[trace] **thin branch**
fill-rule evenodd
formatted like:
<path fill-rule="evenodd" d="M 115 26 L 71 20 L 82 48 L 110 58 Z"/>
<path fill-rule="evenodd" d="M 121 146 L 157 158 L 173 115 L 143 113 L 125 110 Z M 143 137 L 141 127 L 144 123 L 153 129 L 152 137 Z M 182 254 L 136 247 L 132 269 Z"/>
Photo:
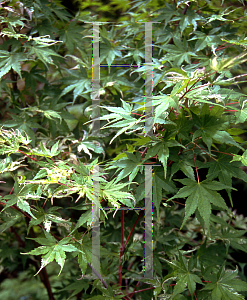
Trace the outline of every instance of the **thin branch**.
<path fill-rule="evenodd" d="M 142 153 L 141 157 L 143 157 L 146 152 L 147 152 L 148 148 L 147 146 Z"/>
<path fill-rule="evenodd" d="M 142 216 L 143 215 L 143 211 L 142 210 L 139 214 L 139 215 L 132 229 L 131 228 L 131 232 L 130 232 L 128 237 L 127 238 L 125 243 L 124 246 L 123 252 L 124 252 L 128 242 L 137 224 L 139 220 Z"/>
<path fill-rule="evenodd" d="M 92 267 L 90 263 L 87 262 L 88 266 L 92 269 L 93 273 L 101 280 L 106 289 L 108 289 L 108 285 L 107 284 L 98 272 Z"/>
<path fill-rule="evenodd" d="M 218 160 L 216 159 L 208 153 L 197 144 L 193 142 L 191 142 L 199 148 L 211 158 L 215 160 L 216 161 Z"/>
<path fill-rule="evenodd" d="M 134 291 L 131 293 L 127 294 L 127 297 L 129 294 L 131 298 L 133 296 L 131 295 L 138 293 L 149 290 L 154 289 L 156 288 L 154 287 L 148 287 L 150 288 L 141 289 L 143 290 Z"/>
<path fill-rule="evenodd" d="M 19 152 L 26 156 L 35 161 L 39 161 L 35 158 L 30 156 L 24 152 L 20 150 L 17 151 Z"/>

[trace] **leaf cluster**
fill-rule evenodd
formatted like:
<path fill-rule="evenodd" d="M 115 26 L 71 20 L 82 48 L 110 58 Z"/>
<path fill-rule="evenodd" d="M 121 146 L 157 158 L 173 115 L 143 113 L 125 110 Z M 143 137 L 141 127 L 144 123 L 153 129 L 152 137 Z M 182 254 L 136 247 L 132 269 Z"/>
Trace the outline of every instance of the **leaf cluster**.
<path fill-rule="evenodd" d="M 233 258 L 233 252 L 247 253 L 247 219 L 236 214 L 232 194 L 234 178 L 247 183 L 247 175 L 243 169 L 247 164 L 247 155 L 244 124 L 247 118 L 245 79 L 246 75 L 246 38 L 243 29 L 246 24 L 246 13 L 240 8 L 219 6 L 212 1 L 134 1 L 130 7 L 129 1 L 113 1 L 100 9 L 107 11 L 114 2 L 124 16 L 117 24 L 105 24 L 105 16 L 99 16 L 100 26 L 100 117 L 95 119 L 93 114 L 92 65 L 92 38 L 94 17 L 85 9 L 98 3 L 86 1 L 80 4 L 82 10 L 73 17 L 58 0 L 2 1 L 0 8 L 1 29 L 0 38 L 0 75 L 1 101 L 0 148 L 1 211 L 0 216 L 0 274 L 20 274 L 15 283 L 21 285 L 24 275 L 42 290 L 32 275 L 38 275 L 47 292 L 43 299 L 179 299 L 244 299 L 247 291 L 245 265 Z M 153 279 L 145 278 L 144 252 L 145 220 L 139 210 L 145 206 L 146 166 L 152 164 L 153 238 Z M 99 207 L 100 235 L 100 275 L 93 269 L 92 230 L 94 225 L 92 211 L 95 199 Z M 151 80 L 153 86 L 152 109 L 152 135 L 146 133 L 147 116 L 145 102 L 145 86 Z M 145 62 L 145 28 L 143 22 L 155 21 L 152 25 L 152 65 Z M 13 299 L 14 295 L 6 293 L 11 283 L 4 280 L 0 298 Z M 25 286 L 22 296 L 38 300 L 39 294 Z M 94 133 L 92 122 L 100 120 L 100 132 Z M 95 192 L 96 182 L 100 188 Z M 152 78 L 146 75 L 152 71 Z"/>

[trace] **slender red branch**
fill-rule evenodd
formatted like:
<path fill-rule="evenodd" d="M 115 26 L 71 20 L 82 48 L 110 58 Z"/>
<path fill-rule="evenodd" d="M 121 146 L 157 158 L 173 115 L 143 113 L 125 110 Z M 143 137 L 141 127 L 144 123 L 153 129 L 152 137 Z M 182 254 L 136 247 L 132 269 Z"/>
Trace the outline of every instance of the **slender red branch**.
<path fill-rule="evenodd" d="M 185 204 L 172 200 L 172 202 L 176 203 L 180 205 L 185 206 Z"/>
<path fill-rule="evenodd" d="M 9 194 L 9 195 L 12 194 L 13 190 L 14 190 L 14 186 L 13 186 Z"/>
<path fill-rule="evenodd" d="M 227 103 L 226 105 L 238 104 L 240 102 L 234 102 L 232 103 Z"/>
<path fill-rule="evenodd" d="M 235 44 L 231 44 L 223 47 L 219 46 L 215 51 L 218 51 L 229 47 Z M 223 45 L 224 45 L 224 44 L 223 43 Z"/>
<path fill-rule="evenodd" d="M 54 161 L 52 157 L 51 158 L 51 159 L 56 166 L 57 166 L 56 162 Z"/>
<path fill-rule="evenodd" d="M 35 161 L 39 161 L 33 157 L 30 156 L 24 152 L 20 150 L 17 151 L 23 154 L 31 159 Z"/>
<path fill-rule="evenodd" d="M 131 112 L 131 114 L 136 114 L 134 115 L 143 116 L 140 114 Z"/>
<path fill-rule="evenodd" d="M 134 222 L 134 226 L 132 227 L 131 231 L 128 236 L 124 245 L 124 246 L 123 253 L 131 236 L 139 220 L 142 216 L 143 215 L 143 211 L 141 211 L 135 223 Z"/>
<path fill-rule="evenodd" d="M 193 142 L 194 146 L 195 145 L 200 149 L 211 158 L 215 160 L 216 162 L 216 159 L 210 155 L 202 148 L 200 146 Z"/>
<path fill-rule="evenodd" d="M 146 152 L 147 152 L 148 148 L 149 147 L 146 147 L 143 152 L 141 156 L 142 158 Z"/>
<path fill-rule="evenodd" d="M 191 85 L 189 89 L 186 89 L 185 93 L 179 98 L 179 101 L 183 99 L 184 97 L 189 91 L 194 90 L 193 88 L 192 90 L 193 85 L 194 87 L 196 83 L 200 81 L 201 81 L 202 77 L 199 78 Z"/>
<path fill-rule="evenodd" d="M 224 110 L 227 111 L 237 112 L 239 110 Z"/>
<path fill-rule="evenodd" d="M 215 150 L 211 150 L 211 151 L 224 154 L 226 155 L 235 156 L 234 154 L 227 153 Z"/>
<path fill-rule="evenodd" d="M 143 290 L 134 291 L 131 293 L 130 293 L 126 295 L 130 295 L 131 298 L 133 294 L 134 294 L 148 290 L 155 289 L 155 287 L 148 287 L 150 288 L 141 289 Z"/>

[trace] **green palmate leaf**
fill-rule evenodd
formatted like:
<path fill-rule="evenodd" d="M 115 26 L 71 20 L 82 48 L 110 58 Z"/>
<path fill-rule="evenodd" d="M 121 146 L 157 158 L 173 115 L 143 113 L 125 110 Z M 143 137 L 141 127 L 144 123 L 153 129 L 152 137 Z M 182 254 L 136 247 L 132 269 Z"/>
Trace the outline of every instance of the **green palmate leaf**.
<path fill-rule="evenodd" d="M 224 131 L 218 131 L 212 136 L 214 140 L 215 140 L 219 143 L 220 143 L 224 144 L 223 143 L 231 145 L 234 145 L 238 147 L 242 150 L 244 150 L 244 148 L 242 147 L 236 142 L 234 140 L 230 135 L 228 132 Z"/>
<path fill-rule="evenodd" d="M 154 19 L 154 21 L 161 21 L 161 20 L 165 22 L 165 27 L 175 14 L 176 12 L 176 8 L 175 3 L 171 4 L 167 3 L 165 3 L 165 6 L 167 7 L 159 9 L 158 12 L 160 13 L 159 16 Z"/>
<path fill-rule="evenodd" d="M 223 209 L 228 210 L 228 208 L 224 200 L 219 193 L 215 192 L 217 190 L 221 190 L 226 188 L 233 189 L 233 188 L 216 181 L 211 181 L 205 180 L 199 183 L 195 181 L 188 178 L 189 179 L 175 179 L 187 186 L 181 188 L 177 194 L 169 199 L 170 200 L 177 198 L 183 198 L 188 197 L 185 204 L 185 216 L 182 224 L 180 228 L 181 229 L 190 216 L 194 213 L 197 208 L 205 223 L 206 228 L 209 229 L 209 222 L 211 211 L 211 203 L 218 207 Z"/>
<path fill-rule="evenodd" d="M 167 170 L 167 161 L 170 153 L 169 148 L 175 146 L 183 146 L 176 141 L 172 139 L 169 139 L 169 137 L 167 137 L 162 140 L 164 141 L 154 144 L 154 146 L 149 148 L 146 155 L 144 160 L 142 161 L 145 162 L 148 160 L 148 159 L 157 155 L 157 156 L 159 160 L 162 164 L 164 169 L 164 178 L 166 178 Z"/>
<path fill-rule="evenodd" d="M 18 39 L 22 38 L 27 39 L 27 36 L 24 34 L 22 34 L 16 33 L 14 29 L 10 26 L 7 28 L 3 28 L 1 34 L 4 36 L 6 36 L 10 38 L 14 38 L 18 40 Z"/>
<path fill-rule="evenodd" d="M 6 23 L 10 26 L 9 27 L 13 29 L 13 27 L 21 26 L 21 30 L 25 25 L 25 24 L 26 23 L 22 22 L 26 20 L 26 18 L 18 16 L 10 16 L 6 17 L 0 16 L 0 20 L 4 23 Z"/>
<path fill-rule="evenodd" d="M 22 217 L 20 213 L 18 212 L 13 213 L 12 211 L 10 212 L 8 208 L 5 212 L 1 214 L 1 220 L 5 221 L 4 222 L 4 223 L 0 225 L 0 233 L 1 233 L 8 229 L 14 225 L 21 220 Z M 11 218 L 8 217 L 12 216 L 11 217 Z"/>
<path fill-rule="evenodd" d="M 221 230 L 221 232 L 217 231 L 218 232 L 214 231 L 213 230 L 212 237 L 217 238 L 221 240 L 225 243 L 227 249 L 228 249 L 230 245 L 233 248 L 237 250 L 240 250 L 247 253 L 247 241 L 243 236 L 246 232 L 246 230 L 234 230 L 230 228 L 225 229 L 227 230 Z"/>
<path fill-rule="evenodd" d="M 17 169 L 22 166 L 27 166 L 23 164 L 24 165 L 20 164 L 25 160 L 17 161 L 13 162 L 9 156 L 4 159 L 0 161 L 0 173 L 8 172 L 9 171 L 13 171 Z M 7 149 L 6 147 L 5 149 L 3 148 L 2 150 L 6 153 L 8 150 Z M 6 148 L 6 152 L 5 152 L 5 150 Z M 11 151 L 10 149 L 9 151 Z"/>
<path fill-rule="evenodd" d="M 44 112 L 44 116 L 50 119 L 55 118 L 56 120 L 56 118 L 60 119 L 60 123 L 62 120 L 62 119 L 60 115 L 60 114 L 55 111 L 49 110 L 45 111 Z"/>
<path fill-rule="evenodd" d="M 220 114 L 221 114 L 223 110 L 216 112 L 216 110 L 213 110 L 209 111 L 209 106 L 208 104 L 204 104 L 200 114 L 200 117 L 193 113 L 193 110 L 192 112 L 193 118 L 195 122 L 195 124 L 201 129 L 199 129 L 195 131 L 193 136 L 193 140 L 201 135 L 203 140 L 207 146 L 209 150 L 209 153 L 211 153 L 211 147 L 213 139 L 212 137 L 214 137 L 220 141 L 222 141 L 222 136 L 226 137 L 228 141 L 228 143 L 234 144 L 236 143 L 228 133 L 217 130 L 217 128 L 222 127 L 225 121 L 224 118 L 220 118 Z"/>
<path fill-rule="evenodd" d="M 168 113 L 166 112 L 169 106 L 169 103 L 173 101 L 173 99 L 168 96 L 163 96 L 162 99 L 161 104 L 156 107 L 155 112 L 155 116 L 153 122 L 156 123 L 157 123 L 157 119 L 163 114 L 166 116 Z"/>
<path fill-rule="evenodd" d="M 87 258 L 86 254 L 82 251 L 78 254 L 78 262 L 80 269 L 82 273 L 83 276 L 86 272 L 87 266 Z"/>
<path fill-rule="evenodd" d="M 138 119 L 131 117 L 131 111 L 132 107 L 126 103 L 122 100 L 121 100 L 123 104 L 123 108 L 111 107 L 107 107 L 103 106 L 103 109 L 104 108 L 114 113 L 110 114 L 98 119 L 102 120 L 104 119 L 108 120 L 109 119 L 115 119 L 110 122 L 104 126 L 103 125 L 102 129 L 111 127 L 115 127 L 116 128 L 121 127 L 121 128 L 111 140 L 110 145 L 114 139 L 118 136 L 124 132 L 128 134 L 129 134 L 138 130 L 142 129 L 141 123 L 143 123 L 142 117 Z M 128 132 L 127 131 L 127 130 L 132 130 Z M 115 123 L 113 124 L 111 126 L 111 123 Z"/>
<path fill-rule="evenodd" d="M 34 59 L 38 58 L 48 69 L 48 64 L 52 64 L 53 65 L 55 64 L 53 60 L 52 56 L 58 57 L 62 57 L 60 55 L 51 49 L 47 47 L 45 46 L 47 45 L 38 44 L 36 45 L 30 45 L 26 46 L 29 48 L 29 56 L 34 57 Z"/>
<path fill-rule="evenodd" d="M 89 209 L 88 211 L 82 214 L 77 222 L 75 227 L 74 228 L 71 232 L 70 234 L 71 234 L 77 229 L 86 223 L 87 227 L 88 226 L 92 224 L 92 213 Z"/>
<path fill-rule="evenodd" d="M 35 135 L 32 129 L 33 128 L 41 128 L 43 127 L 39 124 L 33 121 L 32 119 L 28 118 L 28 116 L 24 114 L 24 116 L 14 116 L 13 115 L 12 120 L 8 120 L 4 122 L 4 127 L 9 127 L 18 129 L 23 137 L 26 136 L 27 136 L 26 141 L 28 145 L 29 141 L 31 145 L 34 146 L 35 146 Z M 18 148 L 19 146 L 18 139 L 15 138 L 15 139 L 13 144 Z M 20 136 L 21 140 L 24 140 L 21 138 Z"/>
<path fill-rule="evenodd" d="M 101 54 L 102 60 L 106 58 L 106 59 L 108 66 L 112 66 L 111 65 L 114 60 L 115 56 L 122 57 L 121 51 L 120 50 L 124 49 L 123 48 L 119 46 L 115 46 L 111 45 L 111 44 L 106 38 L 102 37 L 103 42 L 101 48 Z"/>
<path fill-rule="evenodd" d="M 232 186 L 232 177 L 235 177 L 247 182 L 247 174 L 240 168 L 240 163 L 237 162 L 233 160 L 239 160 L 234 158 L 239 156 L 235 153 L 239 151 L 239 150 L 234 147 L 231 147 L 226 150 L 225 151 L 225 147 L 220 147 L 220 151 L 228 153 L 235 152 L 232 160 L 231 159 L 232 157 L 229 155 L 223 156 L 225 155 L 220 154 L 217 160 L 214 160 L 205 164 L 206 167 L 210 167 L 209 168 L 207 176 L 207 179 L 212 180 L 218 177 L 219 181 L 224 184 L 228 186 Z M 227 192 L 231 202 L 232 202 L 231 193 L 230 194 L 230 189 L 226 189 Z M 232 205 L 233 207 L 233 202 Z"/>
<path fill-rule="evenodd" d="M 237 161 L 241 161 L 242 164 L 246 166 L 247 166 L 247 152 L 246 149 L 242 156 L 238 155 L 234 154 L 234 155 L 231 161 L 229 162 Z"/>
<path fill-rule="evenodd" d="M 15 190 L 14 194 L 4 196 L 2 200 L 5 200 L 6 204 L 3 210 L 4 210 L 16 204 L 18 208 L 19 208 L 23 211 L 26 212 L 35 219 L 36 219 L 31 210 L 31 208 L 29 202 L 25 200 L 32 198 L 30 199 L 37 199 L 41 198 L 41 196 L 35 195 L 34 192 L 36 188 L 34 187 L 36 186 L 31 186 L 31 185 L 23 187 L 19 187 L 18 181 L 16 181 L 15 184 Z"/>
<path fill-rule="evenodd" d="M 141 154 L 138 152 L 136 152 L 136 155 L 132 154 L 133 153 L 126 152 L 127 157 L 125 157 L 118 159 L 119 160 L 115 162 L 114 165 L 108 168 L 110 171 L 110 169 L 114 169 L 116 168 L 121 171 L 117 177 L 116 182 L 116 183 L 120 181 L 122 179 L 128 176 L 129 176 L 129 180 L 131 183 L 136 176 L 139 170 L 141 171 L 143 167 L 141 165 Z"/>
<path fill-rule="evenodd" d="M 219 36 L 217 35 L 217 31 L 219 31 L 219 28 L 215 28 L 211 30 L 209 31 L 211 32 L 207 33 L 207 34 L 201 31 L 196 31 L 195 30 L 194 35 L 189 41 L 194 40 L 196 40 L 195 49 L 194 51 L 196 52 L 201 50 L 207 47 L 209 47 L 213 49 L 217 48 L 217 46 L 221 44 L 221 40 Z"/>
<path fill-rule="evenodd" d="M 86 77 L 82 76 L 81 75 L 81 79 L 78 79 L 70 80 L 71 83 L 66 87 L 65 87 L 60 96 L 61 97 L 67 94 L 68 93 L 73 90 L 73 96 L 74 94 L 73 103 L 74 103 L 77 97 L 85 92 L 84 91 L 84 90 L 89 88 L 91 83 L 90 79 Z"/>
<path fill-rule="evenodd" d="M 158 173 L 160 172 L 154 172 L 152 181 L 153 180 L 152 184 L 153 188 L 153 203 L 157 210 L 157 218 L 159 219 L 160 204 L 162 199 L 162 190 L 163 190 L 167 193 L 173 193 L 175 189 L 165 181 L 164 180 L 163 178 L 158 175 L 162 175 Z"/>
<path fill-rule="evenodd" d="M 21 62 L 27 60 L 27 55 L 23 53 L 7 52 L 9 51 L 0 50 L 0 69 L 1 67 L 0 74 L 0 78 L 1 78 L 11 70 L 11 68 L 16 72 L 17 72 L 20 77 L 21 77 Z"/>
<path fill-rule="evenodd" d="M 101 187 L 102 193 L 102 197 L 105 199 L 115 207 L 119 208 L 120 206 L 121 205 L 117 202 L 119 201 L 125 205 L 130 206 L 128 207 L 133 207 L 135 203 L 136 202 L 134 197 L 130 192 L 120 191 L 126 188 L 125 187 L 131 183 L 127 182 L 129 183 L 116 183 L 116 180 L 112 180 L 114 181 L 109 182 L 105 185 L 102 184 Z"/>
<path fill-rule="evenodd" d="M 175 162 L 172 165 L 170 179 L 171 179 L 174 174 L 178 171 L 180 170 L 188 177 L 193 180 L 195 180 L 195 176 L 193 168 L 191 168 L 195 165 L 187 158 L 183 156 L 180 160 L 178 156 L 173 156 L 175 157 L 171 159 Z"/>
<path fill-rule="evenodd" d="M 234 270 L 235 271 L 229 270 L 226 271 L 224 265 L 223 265 L 218 272 L 216 280 L 212 281 L 211 283 L 207 283 L 203 289 L 201 290 L 210 290 L 212 294 L 212 299 L 216 300 L 217 299 L 221 300 L 222 299 L 244 300 L 244 296 L 236 292 L 241 291 L 246 291 L 247 289 L 247 284 L 239 279 L 234 279 L 238 274 L 238 269 Z"/>
<path fill-rule="evenodd" d="M 39 151 L 35 151 L 34 154 L 37 155 L 48 157 L 50 157 L 57 156 L 61 151 L 58 150 L 59 142 L 59 140 L 57 143 L 52 146 L 51 150 L 47 149 L 43 143 L 40 143 L 40 149 Z"/>
<path fill-rule="evenodd" d="M 50 46 L 60 42 L 60 41 L 55 40 L 51 39 L 50 40 L 50 35 L 45 35 L 47 36 L 43 36 L 33 37 L 28 40 L 33 40 L 34 42 L 34 44 L 46 46 Z"/>
<path fill-rule="evenodd" d="M 65 43 L 68 48 L 69 52 L 72 53 L 75 46 L 79 44 L 81 42 L 79 38 L 82 31 L 82 29 L 81 27 L 76 25 L 76 21 L 72 21 L 74 22 L 70 22 L 70 24 L 60 31 L 60 39 Z"/>
<path fill-rule="evenodd" d="M 50 232 L 52 222 L 59 224 L 63 223 L 68 228 L 70 229 L 71 225 L 71 222 L 68 220 L 63 219 L 59 213 L 56 211 L 61 207 L 52 206 L 54 207 L 49 208 L 46 212 L 41 208 L 36 208 L 36 214 L 35 212 L 36 219 L 31 219 L 29 223 L 28 232 L 32 226 L 39 225 L 37 224 L 43 223 L 44 227 L 47 232 Z"/>
<path fill-rule="evenodd" d="M 188 47 L 188 43 L 185 39 L 182 41 L 178 38 L 174 38 L 174 45 L 167 45 L 160 47 L 164 50 L 167 51 L 163 59 L 173 62 L 175 66 L 180 66 L 184 61 L 190 64 L 191 57 L 196 56 L 196 55 L 194 52 L 190 51 Z"/>
<path fill-rule="evenodd" d="M 75 252 L 77 253 L 82 251 L 80 250 L 73 245 L 68 243 L 72 240 L 69 237 L 65 238 L 58 242 L 48 233 L 44 231 L 45 235 L 45 238 L 39 239 L 33 239 L 40 243 L 44 244 L 44 246 L 41 246 L 27 253 L 21 253 L 23 254 L 38 255 L 42 255 L 41 262 L 41 266 L 39 270 L 35 275 L 36 275 L 45 267 L 51 262 L 55 259 L 57 263 L 58 263 L 60 267 L 60 271 L 58 275 L 59 276 L 63 268 L 65 262 L 66 256 L 65 252 Z"/>
<path fill-rule="evenodd" d="M 203 20 L 202 16 L 201 16 L 190 9 L 185 13 L 187 14 L 182 15 L 180 19 L 180 23 L 179 23 L 181 31 L 181 36 L 186 27 L 193 25 L 193 30 L 194 32 L 197 28 L 197 22 L 195 21 L 202 20 Z"/>
<path fill-rule="evenodd" d="M 245 121 L 247 118 L 247 108 L 242 108 L 241 110 L 235 113 L 236 119 L 236 124 L 245 122 Z"/>
<path fill-rule="evenodd" d="M 175 276 L 179 279 L 178 280 L 173 292 L 173 296 L 175 296 L 183 292 L 187 286 L 192 295 L 195 291 L 196 287 L 196 283 L 202 284 L 202 282 L 199 276 L 195 274 L 194 274 L 193 270 L 195 266 L 194 261 L 194 259 L 193 254 L 191 257 L 189 261 L 179 252 L 179 260 L 174 261 L 172 262 L 165 259 L 164 260 L 170 265 L 173 270 L 173 272 L 165 277 L 165 279 L 171 277 Z"/>

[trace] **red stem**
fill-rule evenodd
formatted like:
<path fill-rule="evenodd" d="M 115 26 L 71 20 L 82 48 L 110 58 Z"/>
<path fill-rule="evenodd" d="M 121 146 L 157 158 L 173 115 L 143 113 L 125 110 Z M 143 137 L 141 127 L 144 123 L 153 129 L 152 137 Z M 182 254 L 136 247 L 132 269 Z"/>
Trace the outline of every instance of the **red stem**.
<path fill-rule="evenodd" d="M 146 152 L 147 152 L 148 148 L 149 147 L 146 147 L 143 152 L 141 156 L 142 158 Z"/>
<path fill-rule="evenodd" d="M 240 102 L 234 102 L 232 103 L 228 103 L 225 105 L 237 104 Z"/>
<path fill-rule="evenodd" d="M 132 229 L 131 230 L 131 231 L 128 236 L 124 245 L 123 251 L 123 253 L 129 240 L 137 224 L 139 220 L 142 216 L 143 215 L 143 211 L 141 211 Z"/>
<path fill-rule="evenodd" d="M 23 154 L 31 159 L 35 161 L 39 161 L 33 157 L 30 156 L 24 152 L 20 150 L 17 151 Z"/>
<path fill-rule="evenodd" d="M 131 114 L 136 114 L 134 115 L 143 116 L 140 114 L 131 112 Z"/>
<path fill-rule="evenodd" d="M 127 297 L 129 294 L 131 298 L 133 294 L 134 294 L 148 290 L 155 289 L 155 287 L 148 287 L 150 288 L 141 289 L 143 290 L 134 291 L 131 293 L 127 294 Z"/>

